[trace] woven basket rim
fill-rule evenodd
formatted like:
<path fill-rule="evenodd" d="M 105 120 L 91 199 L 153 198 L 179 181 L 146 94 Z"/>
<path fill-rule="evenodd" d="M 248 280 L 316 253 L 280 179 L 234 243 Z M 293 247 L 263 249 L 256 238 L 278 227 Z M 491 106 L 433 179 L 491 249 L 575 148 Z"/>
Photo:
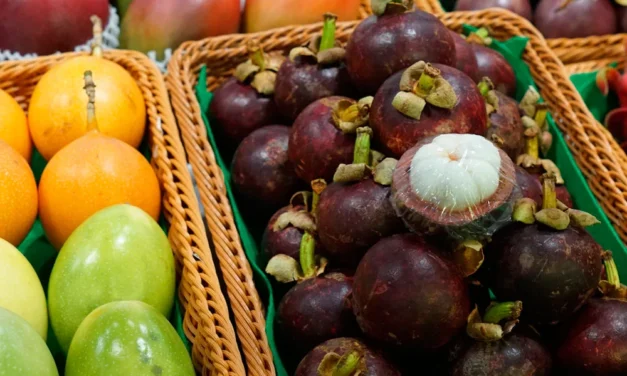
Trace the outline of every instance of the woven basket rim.
<path fill-rule="evenodd" d="M 218 298 L 221 294 L 219 281 L 211 258 L 211 253 L 187 163 L 185 152 L 178 131 L 163 77 L 158 69 L 148 57 L 136 51 L 122 50 L 104 50 L 103 58 L 118 63 L 131 73 L 141 90 L 146 104 L 147 129 L 145 137 L 149 137 L 151 149 L 151 162 L 161 185 L 162 195 L 162 209 L 170 226 L 168 236 L 177 262 L 181 267 L 179 297 L 185 311 L 184 322 L 185 333 L 192 345 L 192 358 L 197 370 L 202 370 L 203 353 L 212 353 L 217 368 L 236 371 L 221 374 L 244 375 L 243 363 L 239 358 L 238 346 L 224 297 Z M 56 64 L 77 56 L 86 56 L 88 52 L 69 52 L 21 60 L 0 62 L 0 77 L 4 78 L 3 83 L 15 80 L 13 88 L 7 90 L 10 94 L 26 87 L 31 87 L 27 93 L 29 97 L 35 84 L 32 77 L 38 78 Z M 211 303 L 214 312 L 211 312 L 207 303 L 207 290 L 211 290 L 216 301 Z M 23 101 L 25 96 L 17 96 L 18 100 Z"/>

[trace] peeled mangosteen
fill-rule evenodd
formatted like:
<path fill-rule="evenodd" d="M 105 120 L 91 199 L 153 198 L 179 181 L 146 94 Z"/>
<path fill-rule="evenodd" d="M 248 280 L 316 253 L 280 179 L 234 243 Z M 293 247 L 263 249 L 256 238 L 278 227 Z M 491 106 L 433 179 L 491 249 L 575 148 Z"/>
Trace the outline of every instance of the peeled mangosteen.
<path fill-rule="evenodd" d="M 536 28 L 547 38 L 577 38 L 598 35 L 602 35 L 613 34 L 617 32 L 617 14 L 610 0 L 541 0 L 537 6 L 534 15 L 534 20 Z"/>
<path fill-rule="evenodd" d="M 382 239 L 369 250 L 360 262 L 354 277 L 352 305 L 359 325 L 366 336 L 386 344 L 423 349 L 436 349 L 446 344 L 464 328 L 469 311 L 470 305 L 467 285 L 454 264 L 439 255 L 439 250 L 416 234 L 401 234 Z"/>
<path fill-rule="evenodd" d="M 615 376 L 627 374 L 627 318 L 627 292 L 625 286 L 620 284 L 618 273 L 614 262 L 609 255 L 605 261 L 608 279 L 602 282 L 600 286 L 605 296 L 600 298 L 593 298 L 576 314 L 574 318 L 565 325 L 556 354 L 556 360 L 563 374 L 574 375 L 602 375 Z"/>
<path fill-rule="evenodd" d="M 532 8 L 529 0 L 460 0 L 456 2 L 455 11 L 468 11 L 481 10 L 491 8 L 504 8 L 525 18 L 531 21 L 532 19 Z"/>
<path fill-rule="evenodd" d="M 451 348 L 449 354 L 450 376 L 497 375 L 520 376 L 551 376 L 552 360 L 550 352 L 538 341 L 537 336 L 525 333 L 531 331 L 519 330 L 515 326 L 522 307 L 522 302 L 494 303 L 486 309 L 483 319 L 476 308 L 469 316 L 467 328 L 467 334 L 459 338 Z"/>
<path fill-rule="evenodd" d="M 524 151 L 525 145 L 524 133 L 525 129 L 521 118 L 518 106 L 518 102 L 497 90 L 493 90 L 493 83 L 486 77 L 479 84 L 479 89 L 485 99 L 488 113 L 488 128 L 485 137 L 493 142 L 506 152 L 513 161 Z"/>
<path fill-rule="evenodd" d="M 287 60 L 281 66 L 277 74 L 274 99 L 280 112 L 287 118 L 293 121 L 303 109 L 316 100 L 335 95 L 342 95 L 351 96 L 354 90 L 344 62 L 345 51 L 335 40 L 335 23 L 337 16 L 330 14 L 324 14 L 324 28 L 321 36 L 314 37 L 306 47 L 299 47 L 292 49 Z"/>
<path fill-rule="evenodd" d="M 421 60 L 455 66 L 455 43 L 446 26 L 434 16 L 420 10 L 405 12 L 413 7 L 413 1 L 409 0 L 396 1 L 390 0 L 372 0 L 373 15 L 362 21 L 355 29 L 346 47 L 346 62 L 349 73 L 357 89 L 366 95 L 373 95 L 385 80 L 393 74 Z"/>
<path fill-rule="evenodd" d="M 279 113 L 272 97 L 274 90 L 274 81 L 280 66 L 283 61 L 283 57 L 264 54 L 257 43 L 251 43 L 249 47 L 250 59 L 237 67 L 233 77 L 224 82 L 220 87 L 215 90 L 210 106 L 210 114 L 216 121 L 216 130 L 223 136 L 227 138 L 230 143 L 236 145 L 253 131 L 263 126 L 277 123 L 279 119 Z"/>
<path fill-rule="evenodd" d="M 594 292 L 600 280 L 602 248 L 586 231 L 584 227 L 599 223 L 594 217 L 587 213 L 559 206 L 555 193 L 555 175 L 548 173 L 543 176 L 543 201 L 542 210 L 537 211 L 535 201 L 528 199 L 521 199 L 515 206 L 513 217 L 517 222 L 497 232 L 485 250 L 486 260 L 484 264 L 487 283 L 499 300 L 521 300 L 526 308 L 522 316 L 523 321 L 533 324 L 555 324 L 568 318 L 582 306 Z"/>
<path fill-rule="evenodd" d="M 236 191 L 247 199 L 253 201 L 259 206 L 271 208 L 274 210 L 290 200 L 291 196 L 300 188 L 302 183 L 296 174 L 293 166 L 288 159 L 288 147 L 290 128 L 286 126 L 274 125 L 260 128 L 246 137 L 237 148 L 232 163 L 232 177 Z"/>
<path fill-rule="evenodd" d="M 478 73 L 480 78 L 487 77 L 493 82 L 495 89 L 511 97 L 516 94 L 516 77 L 512 67 L 502 55 L 489 47 L 492 42 L 486 29 L 481 29 L 472 33 L 467 37 L 467 41 L 472 45 L 475 55 L 478 67 Z"/>
<path fill-rule="evenodd" d="M 331 180 L 338 166 L 342 163 L 349 164 L 352 160 L 356 128 L 368 124 L 371 97 L 364 98 L 358 102 L 350 98 L 335 96 L 317 100 L 305 108 L 297 118 L 293 125 L 289 141 L 288 155 L 296 170 L 296 174 L 307 183 L 317 179 Z"/>
<path fill-rule="evenodd" d="M 397 160 L 386 159 L 373 167 L 370 146 L 371 129 L 367 127 L 357 129 L 353 165 L 340 165 L 334 177 L 334 183 L 329 185 L 321 194 L 317 210 L 318 236 L 325 249 L 325 254 L 336 264 L 355 266 L 368 249 L 382 238 L 404 231 L 404 225 L 397 216 L 390 200 L 390 191 L 391 175 Z M 374 169 L 374 176 L 370 176 L 370 169 Z"/>
<path fill-rule="evenodd" d="M 290 205 L 280 209 L 271 218 L 265 229 L 262 240 L 262 248 L 268 260 L 274 256 L 281 254 L 289 256 L 295 259 L 299 258 L 300 243 L 305 231 L 315 231 L 315 222 L 313 217 L 307 210 L 305 206 L 299 205 Z"/>
<path fill-rule="evenodd" d="M 421 233 L 433 233 L 446 232 L 454 237 L 463 239 L 474 238 L 483 239 L 510 222 L 512 204 L 518 197 L 515 190 L 516 178 L 514 164 L 505 152 L 483 137 L 475 135 L 446 134 L 424 138 L 402 156 L 394 172 L 392 186 L 392 199 L 398 213 L 410 228 Z"/>
<path fill-rule="evenodd" d="M 461 35 L 451 30 L 450 32 L 453 37 L 455 43 L 456 57 L 456 63 L 455 67 L 470 77 L 474 82 L 479 82 L 480 80 L 477 61 L 472 45 L 467 42 Z"/>
<path fill-rule="evenodd" d="M 400 376 L 401 374 L 380 352 L 370 347 L 360 340 L 353 338 L 348 338 L 344 337 L 332 339 L 321 344 L 308 353 L 306 357 L 301 361 L 295 373 L 295 376 L 352 376 L 356 375 L 363 376 Z"/>
<path fill-rule="evenodd" d="M 374 98 L 370 115 L 370 123 L 375 135 L 383 145 L 387 155 L 397 158 L 424 137 L 448 133 L 460 133 L 485 134 L 487 127 L 487 119 L 485 103 L 475 83 L 465 74 L 454 68 L 438 64 L 431 64 L 420 61 L 409 68 L 394 75 L 384 82 Z"/>

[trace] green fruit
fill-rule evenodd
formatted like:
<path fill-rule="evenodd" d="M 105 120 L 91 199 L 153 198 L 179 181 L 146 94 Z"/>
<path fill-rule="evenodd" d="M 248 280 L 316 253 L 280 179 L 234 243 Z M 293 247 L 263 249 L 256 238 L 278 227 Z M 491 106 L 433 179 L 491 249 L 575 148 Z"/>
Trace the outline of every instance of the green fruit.
<path fill-rule="evenodd" d="M 65 376 L 107 376 L 114 375 L 153 376 L 158 375 L 179 376 L 196 375 L 188 353 L 178 334 L 164 316 L 147 304 L 137 301 L 118 301 L 101 306 L 90 313 L 80 325 L 72 341 L 67 360 Z"/>
<path fill-rule="evenodd" d="M 59 376 L 58 372 L 53 358 L 44 341 L 33 327 L 21 317 L 14 313 L 1 307 L 0 310 L 0 376 L 28 376 L 32 375 L 43 376 Z"/>
<path fill-rule="evenodd" d="M 117 205 L 99 211 L 80 225 L 68 239 L 61 250 L 51 273 L 48 292 L 49 313 L 52 327 L 62 349 L 67 353 L 73 336 L 83 319 L 93 310 L 106 303 L 123 300 L 139 300 L 151 305 L 164 315 L 168 316 L 173 304 L 175 291 L 175 272 L 173 255 L 166 235 L 154 220 L 141 209 L 128 205 Z"/>
<path fill-rule="evenodd" d="M 48 320 L 48 316 L 45 295 L 42 285 L 37 274 L 28 260 L 11 244 L 0 238 L 0 306 L 9 310 L 17 314 L 26 320 L 38 333 L 45 340 L 47 336 Z"/>

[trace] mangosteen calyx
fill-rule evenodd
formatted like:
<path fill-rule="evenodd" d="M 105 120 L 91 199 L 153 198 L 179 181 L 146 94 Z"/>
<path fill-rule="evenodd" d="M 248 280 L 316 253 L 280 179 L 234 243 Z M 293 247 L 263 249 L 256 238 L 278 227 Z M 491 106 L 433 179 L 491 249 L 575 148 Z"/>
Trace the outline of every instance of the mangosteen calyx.
<path fill-rule="evenodd" d="M 603 258 L 607 279 L 599 281 L 599 291 L 607 298 L 618 299 L 627 301 L 627 287 L 621 284 L 617 268 L 611 252 L 608 251 L 604 253 Z"/>
<path fill-rule="evenodd" d="M 346 53 L 345 49 L 335 39 L 336 22 L 337 16 L 331 13 L 324 14 L 324 21 L 322 34 L 314 36 L 305 46 L 297 47 L 293 48 L 289 54 L 289 58 L 292 62 L 298 58 L 305 59 L 309 59 L 315 64 L 325 65 L 338 64 L 344 60 Z"/>
<path fill-rule="evenodd" d="M 414 119 L 419 120 L 424 108 L 427 103 L 440 108 L 451 109 L 457 104 L 458 98 L 451 84 L 442 77 L 440 70 L 430 64 L 423 61 L 419 61 L 405 70 L 402 75 L 399 86 L 400 91 L 397 93 L 392 102 L 392 106 L 404 115 Z"/>
<path fill-rule="evenodd" d="M 358 375 L 361 364 L 362 357 L 358 351 L 354 350 L 342 356 L 334 352 L 327 353 L 322 360 L 318 368 L 317 373 L 320 376 L 349 376 Z"/>
<path fill-rule="evenodd" d="M 468 318 L 467 330 L 467 334 L 472 338 L 480 341 L 489 342 L 497 341 L 503 338 L 503 336 L 511 332 L 518 322 L 522 309 L 522 301 L 514 301 L 516 302 L 491 303 L 482 318 L 477 307 L 471 312 Z M 498 323 L 505 322 L 502 324 Z"/>
<path fill-rule="evenodd" d="M 484 261 L 484 253 L 483 251 L 484 245 L 480 240 L 469 239 L 461 242 L 457 245 L 453 253 L 453 260 L 458 266 L 465 278 L 472 275 L 479 270 Z"/>
<path fill-rule="evenodd" d="M 270 259 L 266 267 L 265 271 L 274 277 L 279 282 L 283 283 L 298 282 L 318 276 L 324 273 L 327 263 L 326 258 L 315 256 L 315 239 L 312 233 L 306 231 L 301 239 L 300 248 L 300 262 L 289 256 L 282 254 L 276 255 Z"/>
<path fill-rule="evenodd" d="M 411 9 L 413 5 L 413 0 L 371 0 L 371 8 L 374 15 L 378 16 L 394 14 L 403 13 Z"/>
<path fill-rule="evenodd" d="M 523 113 L 529 117 L 534 117 L 536 112 L 536 106 L 541 98 L 539 93 L 534 87 L 530 86 L 524 95 L 519 104 L 519 108 L 523 111 Z"/>
<path fill-rule="evenodd" d="M 280 231 L 290 226 L 295 227 L 304 231 L 315 232 L 316 230 L 316 225 L 310 213 L 305 210 L 293 211 L 288 211 L 281 214 L 277 219 L 273 226 L 273 231 Z"/>
<path fill-rule="evenodd" d="M 335 173 L 333 179 L 334 182 L 338 182 L 345 183 L 359 181 L 371 175 L 370 165 L 371 165 L 370 141 L 372 136 L 372 129 L 368 127 L 361 127 L 356 130 L 357 135 L 355 143 L 353 159 L 353 163 L 349 164 L 340 164 Z"/>
<path fill-rule="evenodd" d="M 361 98 L 357 103 L 347 100 L 339 100 L 334 106 L 332 110 L 332 120 L 336 127 L 342 132 L 346 134 L 356 133 L 357 128 L 368 125 L 370 109 L 373 100 L 372 96 Z"/>
<path fill-rule="evenodd" d="M 535 221 L 535 214 L 537 211 L 537 205 L 536 201 L 530 198 L 521 198 L 515 203 L 514 208 L 512 214 L 512 219 L 517 222 L 520 222 L 526 224 L 533 224 Z"/>
<path fill-rule="evenodd" d="M 250 41 L 247 46 L 249 54 L 249 59 L 243 63 L 239 64 L 235 70 L 234 75 L 239 82 L 248 83 L 259 93 L 265 95 L 273 95 L 275 86 L 276 75 L 285 57 L 278 55 L 273 55 L 265 54 L 257 41 Z"/>
<path fill-rule="evenodd" d="M 386 158 L 383 160 L 374 167 L 373 178 L 375 182 L 381 185 L 388 186 L 392 185 L 393 174 L 399 161 L 393 158 Z"/>
<path fill-rule="evenodd" d="M 534 87 L 530 86 L 519 104 L 519 109 L 524 113 L 523 122 L 529 122 L 528 118 L 533 119 L 539 128 L 539 142 L 540 148 L 544 156 L 550 149 L 553 141 L 552 136 L 548 129 L 547 114 L 548 116 L 548 105 L 545 103 L 540 103 L 540 95 Z M 560 184 L 558 179 L 558 184 Z"/>
<path fill-rule="evenodd" d="M 556 179 L 556 183 L 560 185 L 564 184 L 564 180 L 559 169 L 555 163 L 548 159 L 540 159 L 539 154 L 540 148 L 549 148 L 552 141 L 552 137 L 550 133 L 541 131 L 537 121 L 525 115 L 521 119 L 525 128 L 524 134 L 525 140 L 525 153 L 520 155 L 517 159 L 517 164 L 532 173 L 536 173 L 549 172 L 555 175 Z M 541 146 L 541 137 L 545 137 L 548 134 L 548 144 Z M 546 118 L 546 114 L 539 115 L 539 119 Z M 537 112 L 540 114 L 543 110 Z"/>
<path fill-rule="evenodd" d="M 492 38 L 488 35 L 490 35 L 489 30 L 486 28 L 481 28 L 476 31 L 469 34 L 466 39 L 468 42 L 485 46 L 490 46 L 492 43 Z"/>
<path fill-rule="evenodd" d="M 499 107 L 499 100 L 497 96 L 494 91 L 495 89 L 493 82 L 487 77 L 483 77 L 480 83 L 477 85 L 480 92 L 484 98 L 486 102 L 486 111 L 488 115 L 496 111 L 498 111 Z M 488 128 L 490 125 L 488 123 Z"/>

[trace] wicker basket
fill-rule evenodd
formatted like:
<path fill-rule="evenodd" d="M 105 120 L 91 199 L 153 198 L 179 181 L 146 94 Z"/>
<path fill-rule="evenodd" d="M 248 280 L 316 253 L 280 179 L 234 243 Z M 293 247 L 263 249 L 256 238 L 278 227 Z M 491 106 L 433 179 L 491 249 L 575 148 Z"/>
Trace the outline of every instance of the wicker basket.
<path fill-rule="evenodd" d="M 185 310 L 184 327 L 186 335 L 192 344 L 192 355 L 196 369 L 203 374 L 209 374 L 209 369 L 220 375 L 244 375 L 244 369 L 225 298 L 221 292 L 205 230 L 186 161 L 185 155 L 162 77 L 156 66 L 144 55 L 135 51 L 104 51 L 104 57 L 121 65 L 134 77 L 143 94 L 147 108 L 148 122 L 148 135 L 152 152 L 152 164 L 155 169 L 162 188 L 164 214 L 170 225 L 169 237 L 180 272 L 179 298 Z M 0 88 L 13 96 L 26 111 L 35 86 L 42 75 L 57 63 L 84 53 L 67 53 L 33 59 L 0 63 Z"/>
<path fill-rule="evenodd" d="M 596 71 L 609 65 L 616 62 L 619 69 L 623 69 L 625 65 L 625 60 L 623 56 L 619 58 L 605 58 L 574 63 L 566 64 L 565 69 L 567 74 L 570 75 L 578 73 L 586 73 Z"/>
<path fill-rule="evenodd" d="M 321 30 L 321 24 L 305 26 L 288 27 L 251 35 L 236 35 L 213 38 L 183 44 L 175 53 L 169 65 L 169 74 L 166 81 L 187 153 L 196 175 L 213 237 L 221 241 L 215 245 L 218 255 L 228 268 L 222 267 L 230 298 L 238 297 L 250 303 L 234 310 L 237 322 L 243 322 L 260 331 L 263 318 L 246 261 L 235 226 L 224 183 L 208 140 L 200 109 L 194 90 L 201 66 L 206 64 L 208 72 L 207 84 L 209 89 L 214 89 L 231 75 L 235 66 L 247 58 L 246 42 L 251 39 L 260 40 L 265 51 L 286 50 L 304 43 Z M 622 237 L 627 240 L 627 200 L 627 162 L 617 157 L 618 152 L 624 154 L 609 133 L 595 122 L 567 77 L 562 65 L 530 23 L 512 13 L 500 9 L 477 12 L 456 12 L 443 14 L 439 16 L 448 27 L 460 31 L 463 24 L 490 28 L 494 37 L 504 39 L 517 35 L 524 35 L 531 39 L 523 56 L 543 96 L 550 106 L 557 123 L 566 136 L 568 144 L 591 187 Z M 249 342 L 250 336 L 243 337 L 238 329 L 247 362 L 259 358 L 270 361 L 271 356 L 263 336 L 252 338 L 257 342 Z M 358 22 L 338 23 L 337 33 L 338 39 L 345 42 Z"/>

